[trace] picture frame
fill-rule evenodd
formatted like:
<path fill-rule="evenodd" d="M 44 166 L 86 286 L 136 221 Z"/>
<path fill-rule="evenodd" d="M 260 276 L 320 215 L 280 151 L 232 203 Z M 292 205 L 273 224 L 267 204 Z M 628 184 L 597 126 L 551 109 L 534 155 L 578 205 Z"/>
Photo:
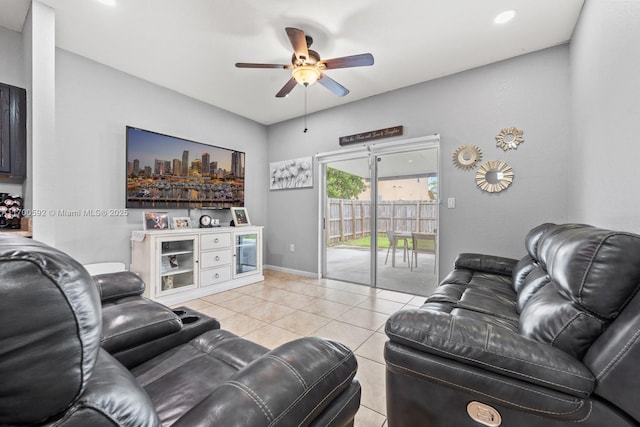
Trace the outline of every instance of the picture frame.
<path fill-rule="evenodd" d="M 143 226 L 144 230 L 158 230 L 169 229 L 169 219 L 168 212 L 156 212 L 145 211 L 143 214 Z"/>
<path fill-rule="evenodd" d="M 164 276 L 162 280 L 163 282 L 162 290 L 170 290 L 174 288 L 174 276 L 172 275 L 167 275 L 169 276 Z"/>
<path fill-rule="evenodd" d="M 246 226 L 250 225 L 250 221 L 248 213 L 246 208 L 242 207 L 231 207 L 231 213 L 233 221 L 234 226 Z"/>
<path fill-rule="evenodd" d="M 305 188 L 313 188 L 313 157 L 310 156 L 296 159 L 273 162 L 269 163 L 270 177 L 270 190 L 298 189 Z"/>
<path fill-rule="evenodd" d="M 175 229 L 187 229 L 191 228 L 191 221 L 190 217 L 172 217 L 172 228 Z"/>

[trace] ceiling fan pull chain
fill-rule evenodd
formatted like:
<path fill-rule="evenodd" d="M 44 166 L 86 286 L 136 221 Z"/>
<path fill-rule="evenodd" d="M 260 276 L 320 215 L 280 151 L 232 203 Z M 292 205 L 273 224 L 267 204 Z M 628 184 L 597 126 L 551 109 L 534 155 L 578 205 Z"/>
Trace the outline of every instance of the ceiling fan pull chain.
<path fill-rule="evenodd" d="M 305 86 L 304 93 L 305 94 L 304 99 L 304 125 L 305 125 L 303 133 L 307 133 L 308 130 L 307 125 L 307 96 L 308 86 Z"/>

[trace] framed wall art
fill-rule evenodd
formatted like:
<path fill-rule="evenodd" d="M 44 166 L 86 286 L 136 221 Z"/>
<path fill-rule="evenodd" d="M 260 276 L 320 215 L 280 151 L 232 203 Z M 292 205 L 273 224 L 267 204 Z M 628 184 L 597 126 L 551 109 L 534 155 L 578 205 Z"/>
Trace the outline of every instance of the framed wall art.
<path fill-rule="evenodd" d="M 312 169 L 313 161 L 312 157 L 301 158 L 270 163 L 270 190 L 295 189 L 313 187 L 313 171 Z"/>

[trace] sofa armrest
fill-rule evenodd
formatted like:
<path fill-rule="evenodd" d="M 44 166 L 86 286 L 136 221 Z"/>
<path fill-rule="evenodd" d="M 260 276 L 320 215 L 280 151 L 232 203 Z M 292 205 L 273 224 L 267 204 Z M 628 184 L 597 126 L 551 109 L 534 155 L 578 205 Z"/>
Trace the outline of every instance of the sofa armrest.
<path fill-rule="evenodd" d="M 107 273 L 93 276 L 94 281 L 98 289 L 102 303 L 108 303 L 126 297 L 142 295 L 145 289 L 145 284 L 141 278 L 133 272 L 126 271 L 121 272 Z"/>
<path fill-rule="evenodd" d="M 471 253 L 460 253 L 457 257 L 454 263 L 455 269 L 467 269 L 504 275 L 512 275 L 513 270 L 518 262 L 518 260 L 510 258 L 490 255 Z"/>
<path fill-rule="evenodd" d="M 385 326 L 386 333 L 392 341 L 417 350 L 478 367 L 496 373 L 579 397 L 590 396 L 595 386 L 595 377 L 579 360 L 561 350 L 544 343 L 526 338 L 511 330 L 480 321 L 453 316 L 449 313 L 420 309 L 408 309 L 396 313 L 390 317 Z"/>
<path fill-rule="evenodd" d="M 261 426 L 274 425 L 307 425 L 327 408 L 335 398 L 352 386 L 357 368 L 357 362 L 352 352 L 345 345 L 314 337 L 307 337 L 286 343 L 263 355 L 239 371 L 232 377 L 223 383 L 197 405 L 179 419 L 173 426 L 177 427 L 181 426 L 240 425 Z M 358 389 L 357 400 L 360 394 Z"/>
<path fill-rule="evenodd" d="M 102 314 L 102 329 L 101 346 L 111 354 L 120 352 L 177 332 L 182 329 L 181 319 L 169 308 L 156 302 L 143 298 L 136 298 L 135 300 L 120 304 L 109 304 L 103 307 Z"/>

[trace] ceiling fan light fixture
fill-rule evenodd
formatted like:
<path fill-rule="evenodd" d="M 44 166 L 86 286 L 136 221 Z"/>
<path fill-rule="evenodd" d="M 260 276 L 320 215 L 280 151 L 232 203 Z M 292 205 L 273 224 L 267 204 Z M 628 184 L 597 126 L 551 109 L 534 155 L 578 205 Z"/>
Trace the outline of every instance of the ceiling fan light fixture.
<path fill-rule="evenodd" d="M 516 14 L 516 10 L 506 10 L 508 11 L 504 11 L 497 15 L 494 19 L 494 23 L 499 24 L 504 24 L 510 21 L 514 18 Z"/>
<path fill-rule="evenodd" d="M 321 73 L 316 66 L 307 65 L 303 65 L 293 69 L 292 74 L 295 80 L 300 84 L 304 86 L 308 86 L 312 84 L 317 81 L 321 77 Z"/>

